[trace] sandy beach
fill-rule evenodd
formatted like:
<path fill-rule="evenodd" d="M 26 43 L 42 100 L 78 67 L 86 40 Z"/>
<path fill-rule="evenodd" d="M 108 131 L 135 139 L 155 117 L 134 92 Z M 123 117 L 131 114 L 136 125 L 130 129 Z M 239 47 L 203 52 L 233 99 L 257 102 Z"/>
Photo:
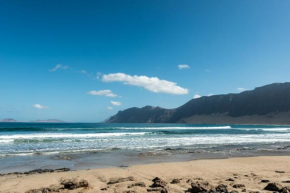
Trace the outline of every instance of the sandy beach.
<path fill-rule="evenodd" d="M 29 192 L 108 192 L 131 192 L 129 193 L 138 192 L 197 192 L 193 187 L 198 186 L 206 188 L 225 188 L 229 192 L 254 192 L 265 192 L 264 188 L 270 183 L 275 182 L 280 190 L 284 187 L 290 186 L 290 156 L 264 156 L 260 157 L 235 158 L 225 159 L 218 159 L 200 160 L 184 162 L 161 163 L 110 168 L 47 173 L 38 174 L 16 174 L 4 175 L 0 177 L 0 193 L 25 192 L 33 190 Z M 162 180 L 156 179 L 155 184 L 152 180 L 157 177 Z M 54 187 L 49 189 L 48 187 Z"/>

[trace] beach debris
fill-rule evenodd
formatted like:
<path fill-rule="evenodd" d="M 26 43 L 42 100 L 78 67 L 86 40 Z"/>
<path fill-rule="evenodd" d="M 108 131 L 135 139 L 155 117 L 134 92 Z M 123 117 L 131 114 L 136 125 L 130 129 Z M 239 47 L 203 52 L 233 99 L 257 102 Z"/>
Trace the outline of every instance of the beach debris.
<path fill-rule="evenodd" d="M 113 184 L 120 183 L 128 181 L 134 181 L 134 177 L 130 176 L 131 177 L 122 178 L 118 178 L 110 179 L 110 181 L 106 184 Z"/>
<path fill-rule="evenodd" d="M 232 178 L 228 178 L 228 179 L 225 180 L 227 181 L 236 181 Z"/>
<path fill-rule="evenodd" d="M 75 179 L 65 179 L 63 180 L 62 180 L 60 184 L 64 186 L 64 189 L 68 189 L 71 190 L 79 188 L 85 188 L 89 187 L 89 185 L 88 181 L 84 180 L 79 181 Z"/>
<path fill-rule="evenodd" d="M 180 180 L 178 179 L 173 179 L 171 182 L 171 184 L 176 184 L 180 183 Z"/>
<path fill-rule="evenodd" d="M 260 181 L 262 182 L 260 183 L 269 183 L 270 181 L 271 180 L 264 179 Z"/>
<path fill-rule="evenodd" d="M 234 183 L 233 188 L 245 188 L 245 185 L 243 184 L 235 184 Z"/>
<path fill-rule="evenodd" d="M 11 175 L 27 175 L 38 174 L 47 173 L 62 172 L 67 172 L 71 170 L 68 168 L 60 168 L 58 169 L 37 169 L 26 172 L 18 172 L 8 173 L 0 174 L 0 176 Z"/>
<path fill-rule="evenodd" d="M 273 182 L 275 183 L 270 183 L 264 188 L 265 190 L 274 191 L 279 191 L 283 188 L 282 185 L 281 185 L 278 183 Z"/>
<path fill-rule="evenodd" d="M 122 168 L 128 168 L 130 166 L 124 165 L 122 165 L 118 167 Z"/>
<path fill-rule="evenodd" d="M 189 192 L 193 193 L 208 192 L 215 189 L 214 188 L 214 187 L 207 182 L 206 181 L 200 182 L 199 181 L 191 183 L 191 188 L 188 189 Z"/>
<path fill-rule="evenodd" d="M 158 177 L 157 177 L 152 180 L 153 182 L 154 183 L 150 186 L 153 188 L 156 187 L 160 187 L 164 188 L 167 184 L 166 182 Z"/>
<path fill-rule="evenodd" d="M 217 192 L 228 193 L 227 185 L 221 184 L 219 185 L 215 188 Z"/>
<path fill-rule="evenodd" d="M 285 171 L 274 171 L 277 173 L 285 173 Z"/>
<path fill-rule="evenodd" d="M 136 187 L 137 186 L 142 187 L 146 187 L 146 184 L 143 182 L 138 182 L 134 183 L 128 186 L 128 188 Z"/>
<path fill-rule="evenodd" d="M 136 191 L 132 190 L 126 190 L 128 191 L 123 191 L 123 193 L 138 193 Z"/>

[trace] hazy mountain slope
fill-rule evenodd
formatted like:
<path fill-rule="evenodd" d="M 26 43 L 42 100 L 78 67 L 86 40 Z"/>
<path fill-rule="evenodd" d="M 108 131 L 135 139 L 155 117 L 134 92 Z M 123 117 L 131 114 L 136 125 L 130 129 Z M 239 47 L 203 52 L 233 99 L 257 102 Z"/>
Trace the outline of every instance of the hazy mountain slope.
<path fill-rule="evenodd" d="M 250 91 L 246 91 L 239 94 L 234 94 L 218 95 L 193 99 L 180 107 L 173 109 L 164 109 L 157 107 L 132 108 L 119 112 L 107 120 L 107 122 L 122 123 L 176 123 L 180 122 L 189 123 L 229 124 L 286 124 L 290 124 L 290 83 L 276 83 L 254 89 Z"/>

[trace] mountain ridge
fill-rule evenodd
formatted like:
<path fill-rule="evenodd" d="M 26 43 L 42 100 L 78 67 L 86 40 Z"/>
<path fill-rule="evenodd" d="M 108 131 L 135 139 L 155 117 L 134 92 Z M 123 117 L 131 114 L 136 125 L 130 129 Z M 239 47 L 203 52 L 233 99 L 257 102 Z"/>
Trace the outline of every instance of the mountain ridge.
<path fill-rule="evenodd" d="M 285 83 L 275 83 L 255 88 L 254 90 L 250 90 L 239 93 L 233 93 L 209 96 L 205 96 L 195 99 L 189 101 L 183 105 L 174 109 L 166 109 L 159 107 L 146 106 L 141 108 L 133 107 L 119 112 L 105 121 L 108 123 L 183 123 L 206 124 L 284 124 L 290 124 L 290 82 Z"/>

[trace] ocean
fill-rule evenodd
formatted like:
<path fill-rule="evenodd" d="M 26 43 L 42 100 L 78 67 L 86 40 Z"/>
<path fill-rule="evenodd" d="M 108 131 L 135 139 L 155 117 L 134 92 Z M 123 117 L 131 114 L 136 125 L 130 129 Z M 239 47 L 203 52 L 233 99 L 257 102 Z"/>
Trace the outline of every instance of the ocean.
<path fill-rule="evenodd" d="M 180 124 L 116 124 L 94 123 L 0 123 L 0 173 L 18 171 L 25 171 L 30 169 L 45 168 L 53 168 L 68 167 L 72 169 L 87 169 L 97 167 L 106 167 L 146 163 L 169 161 L 183 161 L 195 159 L 222 158 L 240 156 L 275 155 L 290 155 L 290 126 L 240 125 L 202 125 Z"/>

